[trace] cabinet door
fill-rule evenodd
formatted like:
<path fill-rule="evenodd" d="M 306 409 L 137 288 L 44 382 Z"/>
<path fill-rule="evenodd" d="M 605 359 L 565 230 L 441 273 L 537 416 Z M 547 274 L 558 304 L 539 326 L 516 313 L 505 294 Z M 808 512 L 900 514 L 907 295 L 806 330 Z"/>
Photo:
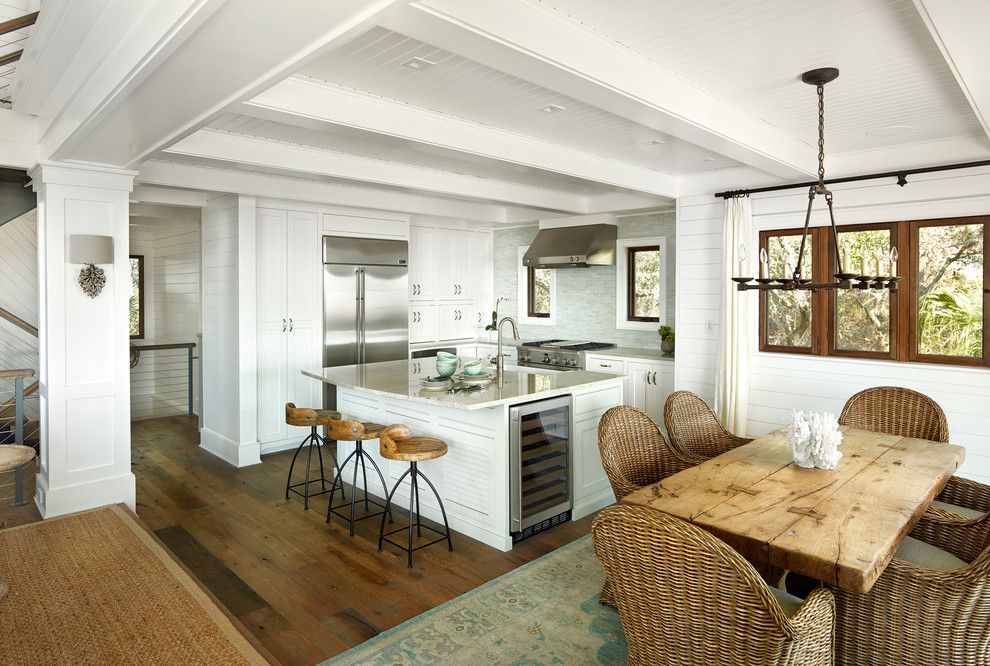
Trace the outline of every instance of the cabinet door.
<path fill-rule="evenodd" d="M 654 364 L 643 362 L 629 362 L 627 366 L 628 370 L 627 388 L 628 392 L 626 402 L 645 412 L 659 424 L 662 424 L 663 412 L 663 403 L 660 380 L 662 368 Z"/>
<path fill-rule="evenodd" d="M 442 300 L 460 300 L 470 298 L 473 291 L 471 244 L 472 232 L 443 229 L 436 229 L 433 241 L 433 256 L 437 258 L 434 289 L 436 298 Z"/>
<path fill-rule="evenodd" d="M 431 257 L 435 256 L 439 257 L 443 255 L 436 251 L 437 230 L 429 228 L 417 227 L 410 227 L 409 270 L 408 274 L 410 297 L 411 301 L 435 299 L 435 286 L 437 270 Z"/>
<path fill-rule="evenodd" d="M 437 309 L 435 305 L 418 303 L 411 305 L 409 313 L 409 343 L 430 342 L 438 339 L 438 332 Z"/>
<path fill-rule="evenodd" d="M 473 299 L 479 270 L 484 257 L 474 254 L 482 250 L 475 240 L 479 234 L 468 231 L 456 231 L 452 233 L 450 263 L 455 297 L 461 299 Z"/>
<path fill-rule="evenodd" d="M 575 424 L 573 437 L 574 488 L 575 502 L 579 502 L 581 498 L 585 498 L 610 491 L 610 483 L 602 465 L 598 439 L 598 427 L 600 419 L 600 413 L 594 418 L 583 419 Z"/>
<path fill-rule="evenodd" d="M 312 370 L 323 366 L 321 333 L 322 315 L 322 266 L 318 227 L 318 217 L 316 213 L 288 211 L 286 223 L 286 299 L 288 320 L 286 361 L 288 400 L 301 407 L 320 407 L 322 403 L 322 384 L 302 375 L 302 370 Z M 289 437 L 297 436 L 301 439 L 309 432 L 309 428 L 289 427 Z"/>
<path fill-rule="evenodd" d="M 284 405 L 287 400 L 287 330 L 288 326 L 286 308 L 286 211 L 259 209 L 257 213 L 256 237 L 257 359 L 257 431 L 259 442 L 283 441 L 287 435 L 287 427 L 284 420 Z"/>
<path fill-rule="evenodd" d="M 439 306 L 438 311 L 438 340 L 454 340 L 470 338 L 473 330 L 472 318 L 473 312 L 470 305 L 462 303 Z"/>
<path fill-rule="evenodd" d="M 476 304 L 476 311 L 482 315 L 479 322 L 483 326 L 488 324 L 494 304 L 493 234 L 489 232 L 473 232 L 471 239 L 471 260 L 473 270 L 470 271 L 471 279 L 471 292 Z"/>

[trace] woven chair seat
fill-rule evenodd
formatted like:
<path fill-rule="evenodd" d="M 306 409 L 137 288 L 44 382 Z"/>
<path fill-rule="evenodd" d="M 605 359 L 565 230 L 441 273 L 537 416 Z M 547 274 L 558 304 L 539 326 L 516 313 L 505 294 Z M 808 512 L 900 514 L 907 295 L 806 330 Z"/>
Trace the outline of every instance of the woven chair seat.
<path fill-rule="evenodd" d="M 662 512 L 644 506 L 618 505 L 601 510 L 592 523 L 593 544 L 611 585 L 629 649 L 628 663 L 634 666 L 698 666 L 715 664 L 762 665 L 808 665 L 833 666 L 834 606 L 832 594 L 824 588 L 815 589 L 804 601 L 768 586 L 753 567 L 725 543 L 700 528 Z"/>
<path fill-rule="evenodd" d="M 990 664 L 990 548 L 985 548 L 974 557 L 967 555 L 978 545 L 952 532 L 961 530 L 950 525 L 940 524 L 933 527 L 927 516 L 922 518 L 915 533 L 940 536 L 945 540 L 923 541 L 908 537 L 902 543 L 895 556 L 868 593 L 862 594 L 836 590 L 836 647 L 838 664 L 868 664 L 872 666 L 902 666 L 906 664 Z"/>

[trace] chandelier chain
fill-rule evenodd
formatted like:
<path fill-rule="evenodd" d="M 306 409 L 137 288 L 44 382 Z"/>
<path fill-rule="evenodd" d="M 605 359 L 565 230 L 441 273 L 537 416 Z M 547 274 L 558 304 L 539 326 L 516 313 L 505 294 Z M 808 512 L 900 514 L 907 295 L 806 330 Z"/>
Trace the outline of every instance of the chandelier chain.
<path fill-rule="evenodd" d="M 818 187 L 819 191 L 824 190 L 824 180 L 825 176 L 824 157 L 824 84 L 820 82 L 817 86 L 819 119 L 818 122 L 818 172 L 819 180 Z"/>

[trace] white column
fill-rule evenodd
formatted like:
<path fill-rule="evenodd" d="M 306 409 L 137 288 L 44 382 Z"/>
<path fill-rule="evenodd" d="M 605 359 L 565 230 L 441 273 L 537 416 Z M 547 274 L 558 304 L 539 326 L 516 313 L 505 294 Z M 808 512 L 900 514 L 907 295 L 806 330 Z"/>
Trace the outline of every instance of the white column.
<path fill-rule="evenodd" d="M 44 518 L 123 501 L 133 509 L 135 505 L 135 479 L 130 467 L 129 323 L 130 284 L 128 195 L 136 172 L 43 162 L 29 172 L 38 195 L 39 325 L 41 442 L 36 502 Z M 82 265 L 69 264 L 69 238 L 74 235 L 110 236 L 113 240 L 113 264 L 105 264 L 106 285 L 95 299 L 85 295 L 77 280 Z"/>

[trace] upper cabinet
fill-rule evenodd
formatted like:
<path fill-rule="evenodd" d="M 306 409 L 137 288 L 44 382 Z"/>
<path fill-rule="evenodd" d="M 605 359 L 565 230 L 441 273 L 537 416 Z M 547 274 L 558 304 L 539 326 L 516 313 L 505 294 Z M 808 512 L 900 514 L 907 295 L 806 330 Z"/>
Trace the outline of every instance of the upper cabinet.
<path fill-rule="evenodd" d="M 410 343 L 472 338 L 489 322 L 494 301 L 493 236 L 490 231 L 482 231 L 412 226 L 410 231 L 409 268 L 410 300 Z"/>
<path fill-rule="evenodd" d="M 471 242 L 479 233 L 468 231 L 437 229 L 434 236 L 436 276 L 436 297 L 440 300 L 473 300 L 476 279 L 471 268 L 475 263 L 472 256 L 475 245 Z"/>
<path fill-rule="evenodd" d="M 409 257 L 409 280 L 410 300 L 415 301 L 421 301 L 434 300 L 436 296 L 434 288 L 435 262 L 433 258 L 441 255 L 435 251 L 439 229 L 420 227 L 410 227 Z"/>

